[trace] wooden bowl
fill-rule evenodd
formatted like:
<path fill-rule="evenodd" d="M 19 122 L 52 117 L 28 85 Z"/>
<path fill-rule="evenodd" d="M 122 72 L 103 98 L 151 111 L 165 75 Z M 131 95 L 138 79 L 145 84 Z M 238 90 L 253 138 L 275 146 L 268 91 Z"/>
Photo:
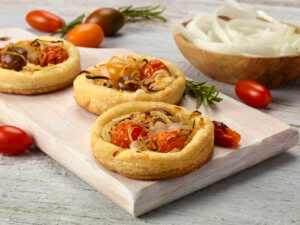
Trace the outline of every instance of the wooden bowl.
<path fill-rule="evenodd" d="M 268 57 L 258 57 L 238 55 L 233 55 L 213 52 L 202 49 L 192 44 L 176 31 L 174 31 L 174 38 L 177 45 L 183 55 L 187 59 L 197 68 L 206 75 L 212 78 L 223 82 L 236 83 L 242 79 L 247 79 L 254 80 L 263 84 L 270 88 L 273 88 L 290 81 L 300 76 L 300 55 Z M 291 24 L 287 24 L 296 28 L 296 33 L 300 33 L 300 27 Z M 188 21 L 183 23 L 184 27 L 189 21 Z"/>

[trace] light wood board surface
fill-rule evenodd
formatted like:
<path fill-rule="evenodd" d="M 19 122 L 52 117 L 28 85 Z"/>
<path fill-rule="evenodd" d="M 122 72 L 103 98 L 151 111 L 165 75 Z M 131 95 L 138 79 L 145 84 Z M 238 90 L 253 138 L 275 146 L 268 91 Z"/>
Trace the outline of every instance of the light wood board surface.
<path fill-rule="evenodd" d="M 243 105 L 222 94 L 224 100 L 213 109 L 202 106 L 200 110 L 204 115 L 214 120 L 223 122 L 240 133 L 242 138 L 238 149 L 222 148 L 215 145 L 213 157 L 205 166 L 190 174 L 180 178 L 161 181 L 144 181 L 127 178 L 105 169 L 95 161 L 90 150 L 90 138 L 91 128 L 97 116 L 85 111 L 76 105 L 73 95 L 73 89 L 70 87 L 57 92 L 46 94 L 30 96 L 15 95 L 0 93 L 1 120 L 9 124 L 13 124 L 28 131 L 33 137 L 37 146 L 43 151 L 57 161 L 133 215 L 138 216 L 162 205 L 206 186 L 280 153 L 295 145 L 298 140 L 298 132 L 287 125 L 267 115 Z M 131 53 L 124 49 L 97 49 L 79 48 L 82 69 L 86 69 L 114 55 Z M 0 30 L 0 36 L 13 38 L 9 41 L 29 40 L 34 36 L 26 30 L 13 28 Z M 186 95 L 182 100 L 181 105 L 192 110 L 195 109 L 195 100 Z M 3 47 L 6 42 L 2 42 Z"/>
<path fill-rule="evenodd" d="M 258 165 L 188 196 L 135 219 L 75 176 L 46 155 L 41 152 L 34 150 L 18 157 L 0 157 L 0 224 L 139 224 L 297 224 L 300 220 L 299 212 L 300 208 L 300 146 L 298 145 L 289 151 Z M 121 31 L 118 37 L 104 39 L 103 47 L 127 48 L 135 52 L 142 52 L 149 55 L 155 55 L 171 61 L 177 65 L 190 77 L 199 81 L 206 81 L 210 84 L 214 84 L 224 93 L 236 99 L 233 85 L 218 82 L 206 77 L 187 62 L 180 53 L 172 39 L 171 21 L 185 21 L 200 11 L 211 11 L 222 3 L 219 1 L 185 1 L 181 0 L 167 1 L 137 1 L 125 0 L 121 2 L 113 1 L 97 1 L 93 0 L 81 1 L 61 1 L 57 2 L 44 0 L 32 1 L 5 0 L 0 2 L 0 27 L 23 27 L 29 29 L 24 19 L 27 12 L 37 8 L 49 10 L 58 14 L 68 21 L 84 12 L 89 13 L 96 8 L 105 6 L 114 7 L 131 4 L 140 5 L 160 4 L 168 7 L 164 15 L 170 20 L 165 24 L 155 21 L 128 24 Z M 283 121 L 299 130 L 300 124 L 300 98 L 300 79 L 281 87 L 272 90 L 273 100 L 269 107 L 262 111 Z M 278 19 L 299 25 L 300 5 L 299 1 L 256 1 L 245 1 L 254 4 Z"/>

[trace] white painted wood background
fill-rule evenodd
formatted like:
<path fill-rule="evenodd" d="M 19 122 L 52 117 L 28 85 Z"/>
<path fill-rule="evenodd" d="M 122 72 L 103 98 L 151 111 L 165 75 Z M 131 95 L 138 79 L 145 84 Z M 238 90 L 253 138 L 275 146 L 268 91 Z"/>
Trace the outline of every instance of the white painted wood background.
<path fill-rule="evenodd" d="M 18 157 L 0 157 L 0 224 L 139 224 L 300 224 L 300 146 L 298 145 L 285 153 L 179 200 L 151 212 L 137 219 L 133 218 L 113 203 L 40 151 L 34 150 Z M 169 18 L 169 23 L 165 24 L 158 22 L 144 22 L 127 25 L 122 31 L 120 37 L 106 38 L 102 47 L 121 47 L 146 54 L 160 56 L 175 63 L 190 77 L 197 80 L 203 80 L 215 85 L 224 93 L 236 99 L 232 85 L 225 84 L 211 80 L 200 73 L 183 58 L 176 47 L 172 37 L 171 20 L 182 21 L 191 18 L 197 11 L 210 10 L 220 5 L 220 1 L 189 0 L 163 1 L 141 1 L 134 3 L 134 1 L 98 1 L 94 0 L 80 1 L 35 1 L 31 0 L 21 1 L 0 0 L 0 24 L 1 28 L 16 26 L 28 28 L 24 20 L 26 13 L 33 9 L 47 9 L 62 16 L 68 21 L 83 12 L 88 13 L 99 7 L 107 6 L 114 7 L 131 4 L 139 5 L 160 4 L 168 7 L 164 15 Z M 262 111 L 292 125 L 299 130 L 300 126 L 300 78 L 293 82 L 272 91 L 273 101 L 268 108 Z M 250 1 L 279 19 L 300 25 L 300 0 Z"/>

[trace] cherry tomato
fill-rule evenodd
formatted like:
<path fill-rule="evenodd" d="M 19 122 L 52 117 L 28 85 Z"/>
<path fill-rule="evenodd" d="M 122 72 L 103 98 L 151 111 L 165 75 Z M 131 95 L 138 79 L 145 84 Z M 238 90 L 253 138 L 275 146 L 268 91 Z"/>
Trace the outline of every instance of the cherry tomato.
<path fill-rule="evenodd" d="M 102 28 L 99 25 L 91 23 L 85 23 L 87 24 L 82 24 L 77 26 L 70 31 L 67 35 L 66 39 L 72 43 L 77 46 L 86 47 L 92 47 L 96 48 L 97 47 L 102 43 L 104 36 Z"/>
<path fill-rule="evenodd" d="M 131 130 L 131 137 L 135 142 L 140 135 L 143 136 L 147 135 L 147 133 L 143 131 L 143 124 L 137 122 L 131 121 L 124 121 L 117 125 L 113 130 L 111 134 L 111 143 L 123 148 L 129 148 L 131 143 L 131 141 L 129 136 L 130 134 L 129 133 Z"/>
<path fill-rule="evenodd" d="M 154 140 L 156 140 L 156 145 L 158 146 L 154 146 L 154 143 L 150 143 L 150 147 L 153 149 L 155 149 L 155 147 L 157 147 L 157 152 L 160 152 L 165 153 L 169 152 L 175 148 L 182 149 L 185 145 L 185 143 L 187 139 L 187 137 L 180 132 L 178 131 L 173 131 L 169 132 L 161 132 L 157 134 L 154 136 Z"/>
<path fill-rule="evenodd" d="M 49 63 L 54 64 L 58 64 L 68 59 L 68 55 L 66 51 L 66 50 L 59 46 L 49 46 L 45 48 L 46 57 L 44 62 L 44 66 L 47 66 Z"/>
<path fill-rule="evenodd" d="M 41 10 L 33 10 L 26 15 L 26 20 L 29 25 L 34 28 L 41 31 L 48 32 L 56 32 L 57 30 L 62 28 L 65 24 L 64 20 L 52 13 L 47 11 Z"/>
<path fill-rule="evenodd" d="M 115 34 L 124 24 L 125 22 L 125 18 L 123 14 L 120 11 L 113 8 L 100 8 L 89 15 L 86 20 L 85 23 L 94 23 L 100 25 L 103 30 L 105 36 L 111 36 Z"/>
<path fill-rule="evenodd" d="M 251 106 L 258 108 L 263 108 L 267 106 L 271 101 L 272 97 L 270 91 L 263 85 L 257 82 L 250 80 L 240 80 L 235 86 L 235 91 L 237 96 L 245 103 Z"/>
<path fill-rule="evenodd" d="M 215 139 L 214 141 L 216 145 L 219 145 L 225 147 L 236 147 L 239 142 L 241 138 L 240 134 L 239 134 L 235 131 L 230 129 L 228 126 L 223 123 L 215 121 L 213 121 L 214 127 L 214 133 Z"/>
<path fill-rule="evenodd" d="M 22 153 L 32 145 L 32 138 L 25 132 L 21 129 L 16 127 L 7 125 L 2 125 L 4 126 L 0 126 L 0 153 L 4 154 L 5 155 L 16 155 Z"/>
<path fill-rule="evenodd" d="M 143 66 L 141 69 L 140 74 L 141 72 L 141 79 L 143 79 L 151 77 L 155 71 L 156 72 L 158 70 L 165 70 L 169 72 L 169 71 L 166 65 L 162 62 L 160 60 L 154 59 L 149 61 L 145 64 Z"/>

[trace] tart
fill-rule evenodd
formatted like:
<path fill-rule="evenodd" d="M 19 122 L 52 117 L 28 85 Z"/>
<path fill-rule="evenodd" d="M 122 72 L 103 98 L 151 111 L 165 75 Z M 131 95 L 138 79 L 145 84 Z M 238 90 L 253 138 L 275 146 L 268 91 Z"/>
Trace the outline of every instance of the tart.
<path fill-rule="evenodd" d="M 139 179 L 164 179 L 182 176 L 199 168 L 207 162 L 212 156 L 214 145 L 214 127 L 212 122 L 207 118 L 202 117 L 198 111 L 191 111 L 178 106 L 160 102 L 147 102 L 136 101 L 121 104 L 110 109 L 98 117 L 92 128 L 91 143 L 91 149 L 96 160 L 105 167 L 116 172 L 128 177 Z"/>
<path fill-rule="evenodd" d="M 80 56 L 76 47 L 72 44 L 62 39 L 55 37 L 46 36 L 31 40 L 26 40 L 15 43 L 10 43 L 0 50 L 0 92 L 3 92 L 17 94 L 37 94 L 54 91 L 65 87 L 71 84 L 80 71 Z"/>
<path fill-rule="evenodd" d="M 185 87 L 185 77 L 178 67 L 167 61 L 143 55 L 119 55 L 111 58 L 101 63 L 82 72 L 74 81 L 74 92 L 76 101 L 79 106 L 91 112 L 99 115 L 113 106 L 126 102 L 135 101 L 146 101 L 165 102 L 173 104 L 177 104 L 181 99 L 183 95 Z"/>

